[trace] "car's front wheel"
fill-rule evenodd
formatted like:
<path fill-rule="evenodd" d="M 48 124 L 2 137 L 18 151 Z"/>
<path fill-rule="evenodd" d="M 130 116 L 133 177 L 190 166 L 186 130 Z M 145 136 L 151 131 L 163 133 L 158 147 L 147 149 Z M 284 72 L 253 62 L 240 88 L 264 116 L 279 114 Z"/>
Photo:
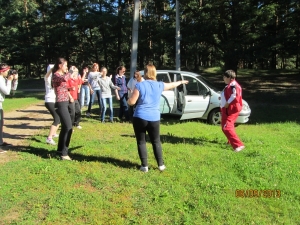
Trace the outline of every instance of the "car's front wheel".
<path fill-rule="evenodd" d="M 208 119 L 208 123 L 214 125 L 220 125 L 221 123 L 221 113 L 219 108 L 216 108 L 212 110 L 209 114 Z"/>

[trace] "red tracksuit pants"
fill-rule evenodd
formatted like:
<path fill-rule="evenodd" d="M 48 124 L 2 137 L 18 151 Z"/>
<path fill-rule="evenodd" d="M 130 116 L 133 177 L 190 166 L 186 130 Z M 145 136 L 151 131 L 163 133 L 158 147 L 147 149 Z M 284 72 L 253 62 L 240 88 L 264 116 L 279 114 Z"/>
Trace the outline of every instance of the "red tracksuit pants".
<path fill-rule="evenodd" d="M 239 114 L 239 112 L 229 115 L 227 115 L 227 109 L 223 107 L 224 108 L 221 108 L 222 117 L 221 122 L 222 130 L 226 137 L 227 137 L 228 141 L 235 150 L 237 147 L 244 146 L 244 145 L 239 138 L 236 133 L 234 124 Z"/>

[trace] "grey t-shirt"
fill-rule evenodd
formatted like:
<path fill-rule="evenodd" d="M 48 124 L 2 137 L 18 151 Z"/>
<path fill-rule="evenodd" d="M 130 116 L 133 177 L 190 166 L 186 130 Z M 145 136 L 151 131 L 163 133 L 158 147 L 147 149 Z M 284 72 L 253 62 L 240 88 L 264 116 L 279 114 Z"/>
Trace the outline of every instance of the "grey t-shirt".
<path fill-rule="evenodd" d="M 100 87 L 98 82 L 101 77 L 101 73 L 99 72 L 89 72 L 88 77 L 88 81 L 91 86 L 91 87 L 93 90 L 98 89 L 99 91 Z"/>

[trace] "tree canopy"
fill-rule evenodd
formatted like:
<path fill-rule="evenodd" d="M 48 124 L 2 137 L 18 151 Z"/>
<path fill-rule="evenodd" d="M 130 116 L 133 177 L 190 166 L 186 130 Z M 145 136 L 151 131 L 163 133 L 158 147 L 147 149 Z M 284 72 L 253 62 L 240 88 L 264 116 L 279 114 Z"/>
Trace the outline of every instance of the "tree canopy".
<path fill-rule="evenodd" d="M 134 0 L 61 0 L 57 1 L 45 0 L 0 0 L 0 61 L 5 62 L 17 69 L 26 76 L 39 76 L 44 73 L 47 65 L 54 62 L 57 57 L 64 57 L 71 63 L 79 67 L 97 62 L 102 66 L 106 66 L 112 73 L 118 65 L 130 66 L 132 25 L 134 5 Z M 181 61 L 182 69 L 198 71 L 200 67 L 220 66 L 225 69 L 251 68 L 270 69 L 286 68 L 284 69 L 299 68 L 300 40 L 300 1 L 288 0 L 281 1 L 275 0 L 262 1 L 250 0 L 216 0 L 212 1 L 202 0 L 179 0 L 180 4 L 181 44 Z M 175 68 L 175 0 L 141 0 L 137 67 L 142 68 L 151 60 L 158 68 Z"/>

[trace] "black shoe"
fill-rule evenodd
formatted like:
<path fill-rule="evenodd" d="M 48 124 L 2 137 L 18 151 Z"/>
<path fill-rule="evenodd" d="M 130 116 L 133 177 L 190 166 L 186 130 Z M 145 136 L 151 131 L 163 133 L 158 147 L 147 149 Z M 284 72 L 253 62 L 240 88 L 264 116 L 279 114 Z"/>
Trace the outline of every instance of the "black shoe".
<path fill-rule="evenodd" d="M 7 146 L 11 146 L 13 145 L 5 142 L 4 141 L 1 145 L 0 143 L 0 146 L 4 147 Z"/>

